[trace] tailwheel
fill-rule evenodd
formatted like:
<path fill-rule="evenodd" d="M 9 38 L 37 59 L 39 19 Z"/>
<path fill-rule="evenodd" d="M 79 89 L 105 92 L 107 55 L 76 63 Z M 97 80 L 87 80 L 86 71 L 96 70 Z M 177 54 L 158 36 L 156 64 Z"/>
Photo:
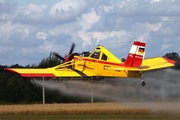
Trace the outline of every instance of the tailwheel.
<path fill-rule="evenodd" d="M 145 86 L 145 81 L 143 79 L 141 82 L 142 87 L 143 86 Z"/>

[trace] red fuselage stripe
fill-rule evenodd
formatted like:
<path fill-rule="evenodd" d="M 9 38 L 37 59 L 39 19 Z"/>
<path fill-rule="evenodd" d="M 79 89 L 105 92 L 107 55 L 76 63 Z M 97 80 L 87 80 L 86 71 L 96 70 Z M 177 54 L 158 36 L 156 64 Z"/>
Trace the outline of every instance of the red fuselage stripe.
<path fill-rule="evenodd" d="M 82 58 L 82 57 L 79 58 L 79 57 L 74 57 L 74 60 L 85 60 L 85 61 L 89 61 L 89 62 L 96 62 L 96 63 L 100 63 L 100 64 L 115 65 L 115 66 L 123 66 L 124 68 L 125 66 L 128 67 L 127 65 L 124 64 L 124 63 L 113 63 L 113 62 L 107 62 L 107 61 L 98 60 L 98 59 L 88 59 L 88 58 Z M 142 57 L 142 55 L 136 55 L 137 57 Z M 129 67 L 130 67 L 130 66 Z"/>
<path fill-rule="evenodd" d="M 97 59 L 98 60 L 94 59 L 82 58 L 74 57 L 74 60 L 84 60 L 90 62 L 94 62 L 102 64 L 105 64 L 119 66 L 124 66 L 124 63 L 115 63 L 104 61 L 99 60 Z"/>

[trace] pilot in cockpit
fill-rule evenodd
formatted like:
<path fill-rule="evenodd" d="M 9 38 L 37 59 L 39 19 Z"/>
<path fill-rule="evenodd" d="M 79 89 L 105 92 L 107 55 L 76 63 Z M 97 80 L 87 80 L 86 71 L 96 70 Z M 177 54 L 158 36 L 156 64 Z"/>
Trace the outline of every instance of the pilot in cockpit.
<path fill-rule="evenodd" d="M 100 55 L 100 51 L 95 51 L 91 56 L 92 58 L 99 59 Z"/>

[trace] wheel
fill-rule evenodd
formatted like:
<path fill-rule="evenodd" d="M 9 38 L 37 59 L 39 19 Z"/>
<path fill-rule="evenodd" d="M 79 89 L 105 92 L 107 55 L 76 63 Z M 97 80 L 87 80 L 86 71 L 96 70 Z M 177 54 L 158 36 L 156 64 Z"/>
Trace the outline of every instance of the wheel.
<path fill-rule="evenodd" d="M 143 86 L 145 86 L 145 81 L 143 79 L 141 82 L 142 87 Z"/>

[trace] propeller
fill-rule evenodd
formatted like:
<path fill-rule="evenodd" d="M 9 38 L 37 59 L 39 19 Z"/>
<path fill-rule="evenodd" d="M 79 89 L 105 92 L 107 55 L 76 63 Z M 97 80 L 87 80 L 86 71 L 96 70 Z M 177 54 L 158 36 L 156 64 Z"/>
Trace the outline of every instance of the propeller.
<path fill-rule="evenodd" d="M 63 57 L 57 53 L 55 52 L 53 52 L 53 55 L 65 62 L 66 58 L 66 55 L 65 57 Z M 71 47 L 68 55 L 67 56 L 68 56 L 72 54 L 74 50 L 75 46 L 74 42 Z"/>
<path fill-rule="evenodd" d="M 68 56 L 70 53 L 71 55 L 74 49 L 75 45 L 74 43 L 73 43 L 70 50 Z"/>
<path fill-rule="evenodd" d="M 53 53 L 54 57 L 55 56 L 63 61 L 65 61 L 65 58 L 59 55 L 58 53 L 54 52 Z"/>

